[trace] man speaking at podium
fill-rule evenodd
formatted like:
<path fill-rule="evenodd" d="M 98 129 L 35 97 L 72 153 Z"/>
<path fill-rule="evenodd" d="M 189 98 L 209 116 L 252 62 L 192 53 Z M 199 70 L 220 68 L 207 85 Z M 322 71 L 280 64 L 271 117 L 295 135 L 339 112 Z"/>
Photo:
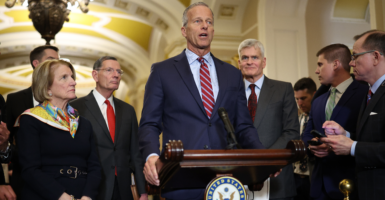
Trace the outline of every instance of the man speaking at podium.
<path fill-rule="evenodd" d="M 159 136 L 163 131 L 163 149 L 168 140 L 182 140 L 185 149 L 225 149 L 227 144 L 227 133 L 218 113 L 218 109 L 222 107 L 226 109 L 230 120 L 234 127 L 237 139 L 242 148 L 256 149 L 264 148 L 260 141 L 256 130 L 253 126 L 247 107 L 243 79 L 240 71 L 234 67 L 214 57 L 210 52 L 210 46 L 214 32 L 214 20 L 212 11 L 205 3 L 199 2 L 188 6 L 183 14 L 183 26 L 180 30 L 187 41 L 187 48 L 180 54 L 174 57 L 153 65 L 145 90 L 143 109 L 139 130 L 139 144 L 140 150 L 146 162 L 144 169 L 146 180 L 151 184 L 156 185 L 160 184 L 155 164 L 160 155 L 159 146 Z M 204 188 L 186 189 L 162 191 L 162 196 L 168 199 L 177 199 L 202 200 L 204 195 Z"/>

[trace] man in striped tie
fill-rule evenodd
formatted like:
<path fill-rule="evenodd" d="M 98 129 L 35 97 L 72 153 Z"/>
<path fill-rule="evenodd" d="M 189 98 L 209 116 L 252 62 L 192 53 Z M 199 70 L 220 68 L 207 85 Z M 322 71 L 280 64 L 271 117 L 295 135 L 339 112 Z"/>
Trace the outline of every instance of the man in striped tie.
<path fill-rule="evenodd" d="M 264 148 L 260 142 L 257 131 L 253 126 L 247 107 L 242 76 L 238 69 L 214 57 L 210 52 L 210 47 L 214 32 L 214 18 L 211 9 L 204 2 L 196 2 L 185 9 L 183 16 L 183 25 L 180 31 L 187 41 L 187 47 L 181 54 L 159 63 L 155 63 L 152 67 L 151 73 L 146 84 L 142 115 L 139 130 L 139 144 L 142 155 L 146 162 L 144 169 L 146 179 L 150 184 L 160 185 L 155 165 L 160 155 L 159 146 L 159 136 L 163 131 L 163 148 L 169 140 L 182 140 L 185 149 L 225 149 L 227 145 L 227 133 L 218 113 L 218 109 L 222 107 L 228 112 L 229 118 L 234 127 L 236 137 L 242 148 Z M 162 196 L 168 199 L 184 200 L 182 199 L 203 200 L 205 185 L 198 185 L 196 189 L 179 188 L 162 191 Z M 178 183 L 189 181 L 183 173 L 179 171 L 168 183 L 178 187 Z"/>

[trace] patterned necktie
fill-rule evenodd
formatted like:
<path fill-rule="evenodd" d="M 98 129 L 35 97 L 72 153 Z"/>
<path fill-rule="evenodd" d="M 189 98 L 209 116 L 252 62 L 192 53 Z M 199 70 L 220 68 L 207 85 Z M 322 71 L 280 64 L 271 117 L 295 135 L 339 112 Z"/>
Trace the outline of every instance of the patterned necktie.
<path fill-rule="evenodd" d="M 328 102 L 326 106 L 326 110 L 325 114 L 326 118 L 326 121 L 329 121 L 331 117 L 333 110 L 335 106 L 336 89 L 337 88 L 332 88 L 329 96 Z"/>
<path fill-rule="evenodd" d="M 373 94 L 370 88 L 367 95 L 367 106 L 368 104 L 369 103 L 371 99 Z"/>
<path fill-rule="evenodd" d="M 113 108 L 110 103 L 109 100 L 106 100 L 105 102 L 107 105 L 107 117 L 108 125 L 111 137 L 113 142 L 114 142 L 115 138 L 115 116 Z"/>
<path fill-rule="evenodd" d="M 256 113 L 257 105 L 257 96 L 255 90 L 256 85 L 254 84 L 250 84 L 251 93 L 248 100 L 248 106 L 249 112 L 253 122 L 254 122 L 255 117 Z"/>
<path fill-rule="evenodd" d="M 303 122 L 301 136 L 303 132 L 304 132 L 308 122 L 309 116 L 305 114 L 303 114 Z"/>
<path fill-rule="evenodd" d="M 199 57 L 198 60 L 201 64 L 200 69 L 200 78 L 202 97 L 203 104 L 208 117 L 209 118 L 211 118 L 214 105 L 215 104 L 213 92 L 211 81 L 210 74 L 207 64 L 204 62 L 204 58 L 203 57 Z"/>
<path fill-rule="evenodd" d="M 308 158 L 306 155 L 305 158 L 301 160 L 300 159 L 300 163 L 299 168 L 301 172 L 306 172 L 308 168 Z M 301 135 L 301 137 L 303 132 L 304 132 L 308 122 L 308 117 L 309 119 L 308 115 L 303 114 L 303 122 Z"/>

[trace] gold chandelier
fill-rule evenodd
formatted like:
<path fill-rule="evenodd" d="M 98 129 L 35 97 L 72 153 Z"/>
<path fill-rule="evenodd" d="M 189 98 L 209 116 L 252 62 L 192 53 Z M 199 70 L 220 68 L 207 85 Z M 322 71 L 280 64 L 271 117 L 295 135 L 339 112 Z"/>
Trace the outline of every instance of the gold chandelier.
<path fill-rule="evenodd" d="M 54 39 L 56 34 L 61 30 L 65 21 L 69 22 L 69 17 L 70 9 L 67 9 L 68 4 L 74 6 L 78 4 L 80 8 L 83 13 L 88 13 L 88 8 L 89 0 L 28 0 L 28 9 L 30 12 L 29 17 L 32 21 L 35 28 L 41 35 L 46 41 L 46 45 L 50 45 L 50 40 Z M 6 7 L 11 8 L 15 5 L 17 1 L 24 5 L 25 0 L 7 0 L 5 4 Z"/>

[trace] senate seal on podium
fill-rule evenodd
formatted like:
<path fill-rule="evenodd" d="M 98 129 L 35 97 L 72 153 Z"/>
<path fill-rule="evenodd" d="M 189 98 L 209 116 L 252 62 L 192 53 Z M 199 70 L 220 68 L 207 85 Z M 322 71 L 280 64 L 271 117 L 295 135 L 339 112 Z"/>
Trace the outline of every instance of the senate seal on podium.
<path fill-rule="evenodd" d="M 221 176 L 213 179 L 208 185 L 205 192 L 205 200 L 245 200 L 247 199 L 247 195 L 244 187 L 242 183 L 237 179 L 233 177 L 229 176 Z"/>

